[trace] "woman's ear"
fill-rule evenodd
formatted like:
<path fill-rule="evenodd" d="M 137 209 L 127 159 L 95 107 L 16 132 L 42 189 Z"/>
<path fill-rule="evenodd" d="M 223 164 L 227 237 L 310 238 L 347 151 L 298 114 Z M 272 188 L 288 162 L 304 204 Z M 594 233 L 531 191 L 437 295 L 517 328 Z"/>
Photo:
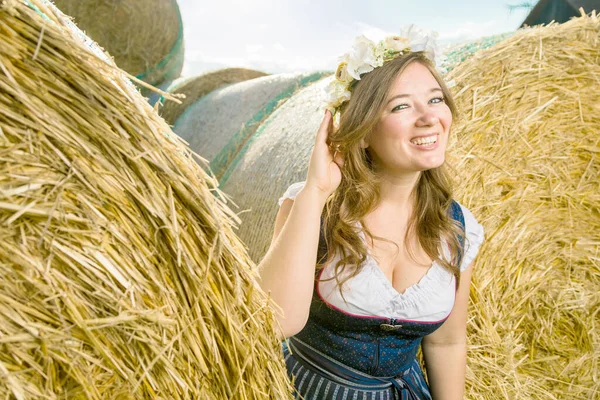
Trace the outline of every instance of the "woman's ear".
<path fill-rule="evenodd" d="M 360 144 L 361 148 L 365 149 L 369 147 L 369 145 L 366 140 L 367 139 L 363 138 L 360 140 Z"/>

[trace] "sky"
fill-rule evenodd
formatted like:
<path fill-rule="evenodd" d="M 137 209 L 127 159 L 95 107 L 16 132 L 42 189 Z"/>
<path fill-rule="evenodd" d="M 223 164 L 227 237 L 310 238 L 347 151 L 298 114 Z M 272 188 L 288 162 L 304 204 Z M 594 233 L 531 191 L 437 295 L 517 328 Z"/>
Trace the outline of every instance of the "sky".
<path fill-rule="evenodd" d="M 184 26 L 185 58 L 182 76 L 188 77 L 223 68 L 234 67 L 250 68 L 269 73 L 277 73 L 324 70 L 335 70 L 338 56 L 350 50 L 355 37 L 361 34 L 375 40 L 388 33 L 398 33 L 403 26 L 414 24 L 421 28 L 434 30 L 439 33 L 439 42 L 442 49 L 449 44 L 512 31 L 516 30 L 528 14 L 528 9 L 518 9 L 511 12 L 508 6 L 524 3 L 519 0 L 425 0 L 417 1 L 397 0 L 393 1 L 341 0 L 202 0 L 178 0 Z"/>

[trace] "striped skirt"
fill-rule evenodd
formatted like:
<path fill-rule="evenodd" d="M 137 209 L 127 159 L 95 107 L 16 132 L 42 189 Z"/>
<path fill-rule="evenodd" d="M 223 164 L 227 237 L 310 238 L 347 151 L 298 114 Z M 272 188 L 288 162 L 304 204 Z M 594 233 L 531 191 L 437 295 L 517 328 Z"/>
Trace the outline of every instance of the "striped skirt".
<path fill-rule="evenodd" d="M 371 385 L 360 385 L 360 377 L 373 378 L 352 369 L 354 376 L 360 375 L 359 380 L 352 382 L 331 374 L 326 371 L 319 371 L 312 362 L 306 360 L 299 352 L 294 350 L 297 356 L 292 355 L 287 343 L 283 343 L 283 350 L 288 376 L 293 380 L 295 389 L 295 399 L 310 400 L 431 400 L 431 396 L 420 366 L 416 358 L 411 364 L 407 371 L 403 372 L 400 387 L 396 381 L 395 386 L 390 383 L 386 385 L 378 385 L 378 389 Z M 394 378 L 384 378 L 390 381 Z"/>

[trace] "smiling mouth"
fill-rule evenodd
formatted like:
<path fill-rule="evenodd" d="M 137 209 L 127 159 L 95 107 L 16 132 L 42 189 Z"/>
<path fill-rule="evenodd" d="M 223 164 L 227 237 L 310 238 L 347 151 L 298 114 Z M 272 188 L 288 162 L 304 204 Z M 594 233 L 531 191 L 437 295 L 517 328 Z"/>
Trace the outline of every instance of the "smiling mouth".
<path fill-rule="evenodd" d="M 424 146 L 434 144 L 437 142 L 438 135 L 432 135 L 432 136 L 416 138 L 409 141 L 415 145 Z"/>

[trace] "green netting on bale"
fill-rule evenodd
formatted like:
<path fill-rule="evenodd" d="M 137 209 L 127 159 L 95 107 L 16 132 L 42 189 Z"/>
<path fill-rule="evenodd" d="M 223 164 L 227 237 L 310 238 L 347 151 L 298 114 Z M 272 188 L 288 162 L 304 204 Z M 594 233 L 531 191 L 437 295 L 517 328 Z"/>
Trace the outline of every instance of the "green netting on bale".
<path fill-rule="evenodd" d="M 249 108 L 254 112 L 252 115 L 248 114 L 249 118 L 243 122 L 242 127 L 238 130 L 226 141 L 217 154 L 210 158 L 210 169 L 219 180 L 224 174 L 238 154 L 260 125 L 276 108 L 280 106 L 295 93 L 299 90 L 320 79 L 326 75 L 330 75 L 330 72 L 317 72 L 309 74 L 299 74 L 277 86 L 276 90 L 271 92 L 272 96 L 267 97 L 263 97 L 263 101 L 256 102 L 257 98 L 253 96 L 249 98 L 244 99 L 245 106 L 240 106 L 238 110 L 243 109 L 250 111 Z M 236 119 L 232 117 L 231 122 L 237 123 Z M 283 75 L 279 79 L 286 79 Z M 246 90 L 245 94 L 249 94 Z M 251 105 L 254 107 L 247 107 Z"/>

